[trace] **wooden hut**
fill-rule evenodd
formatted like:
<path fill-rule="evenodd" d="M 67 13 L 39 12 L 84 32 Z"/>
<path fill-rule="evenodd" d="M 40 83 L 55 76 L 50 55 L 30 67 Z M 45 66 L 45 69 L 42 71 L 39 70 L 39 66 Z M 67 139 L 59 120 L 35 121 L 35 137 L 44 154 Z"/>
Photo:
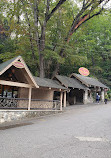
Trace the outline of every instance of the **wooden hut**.
<path fill-rule="evenodd" d="M 67 101 L 67 105 L 70 104 L 68 105 L 73 105 L 78 103 L 82 103 L 85 104 L 86 102 L 85 93 L 86 89 L 88 92 L 89 88 L 88 87 L 82 84 L 80 84 L 82 83 L 75 78 L 75 79 L 65 76 L 57 75 L 53 78 L 56 80 L 63 86 L 64 86 L 69 89 L 70 89 L 69 93 L 67 90 L 67 93 L 65 97 Z"/>
<path fill-rule="evenodd" d="M 70 77 L 74 79 L 76 79 L 88 88 L 90 89 L 90 91 L 86 90 L 85 93 L 85 97 L 86 103 L 90 103 L 91 101 L 95 100 L 96 96 L 96 94 L 97 92 L 100 96 L 100 100 L 103 101 L 104 101 L 105 94 L 105 90 L 106 92 L 109 88 L 105 85 L 103 84 L 98 80 L 94 78 L 90 77 L 83 76 L 79 74 L 73 73 Z"/>
<path fill-rule="evenodd" d="M 31 73 L 21 56 L 19 56 L 12 59 L 1 64 L 0 65 L 0 107 L 1 109 L 5 108 L 12 109 L 29 109 L 27 110 L 34 109 L 58 109 L 62 110 L 62 100 L 63 92 L 67 91 L 67 88 L 66 88 L 62 86 L 58 83 L 57 82 L 50 79 L 42 79 L 38 77 L 34 77 Z M 61 92 L 60 93 L 60 100 L 53 100 L 53 96 L 55 91 Z M 65 100 L 64 103 L 65 105 Z"/>

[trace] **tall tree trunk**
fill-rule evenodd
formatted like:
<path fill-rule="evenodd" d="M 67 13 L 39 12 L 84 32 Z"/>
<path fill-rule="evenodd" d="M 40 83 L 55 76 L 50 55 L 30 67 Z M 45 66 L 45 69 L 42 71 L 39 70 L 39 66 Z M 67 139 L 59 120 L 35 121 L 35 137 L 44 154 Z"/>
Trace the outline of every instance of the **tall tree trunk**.
<path fill-rule="evenodd" d="M 44 65 L 44 57 L 43 53 L 45 48 L 45 38 L 46 24 L 46 20 L 44 20 L 44 23 L 42 27 L 41 28 L 41 34 L 39 48 L 39 59 L 40 73 L 40 77 L 43 78 L 45 77 L 45 72 L 44 68 L 45 70 Z"/>
<path fill-rule="evenodd" d="M 58 62 L 55 69 L 56 70 L 54 70 L 51 78 L 53 79 L 58 73 L 60 64 Z"/>
<path fill-rule="evenodd" d="M 47 0 L 46 10 L 44 22 L 42 26 L 41 27 L 41 35 L 40 39 L 39 37 L 37 37 L 37 41 L 39 41 L 38 45 L 37 43 L 39 54 L 39 59 L 40 73 L 40 77 L 43 78 L 45 77 L 45 73 L 44 62 L 44 57 L 43 52 L 45 48 L 45 37 L 46 27 L 47 23 L 51 17 L 55 12 L 66 0 L 59 0 L 59 1 L 55 7 L 55 9 L 54 7 L 50 13 L 49 14 L 50 0 Z M 37 4 L 36 0 L 35 1 L 36 6 L 35 8 L 35 12 L 36 16 L 35 16 L 36 18 L 34 19 L 37 19 L 37 21 L 34 21 L 37 23 L 35 23 L 38 28 L 38 17 L 39 17 L 38 14 L 39 16 L 38 11 L 39 13 Z"/>
<path fill-rule="evenodd" d="M 45 77 L 44 68 L 44 58 L 43 54 L 40 54 L 39 56 L 39 60 L 40 72 L 40 77 L 43 78 Z"/>

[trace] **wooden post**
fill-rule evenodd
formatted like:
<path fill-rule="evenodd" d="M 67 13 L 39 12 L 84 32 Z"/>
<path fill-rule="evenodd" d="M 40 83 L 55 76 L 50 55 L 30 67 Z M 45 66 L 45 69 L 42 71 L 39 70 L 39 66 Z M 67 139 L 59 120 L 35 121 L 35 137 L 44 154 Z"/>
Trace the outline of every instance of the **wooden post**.
<path fill-rule="evenodd" d="M 66 107 L 66 90 L 64 93 L 64 107 Z"/>
<path fill-rule="evenodd" d="M 76 103 L 76 96 L 74 96 L 74 106 Z"/>
<path fill-rule="evenodd" d="M 12 96 L 11 96 L 13 99 L 14 95 L 14 87 L 12 87 Z"/>
<path fill-rule="evenodd" d="M 62 102 L 63 96 L 63 92 L 61 92 L 60 95 L 60 109 L 62 112 Z"/>
<path fill-rule="evenodd" d="M 105 96 L 104 89 L 102 89 L 101 92 L 101 101 L 104 102 Z"/>
<path fill-rule="evenodd" d="M 2 98 L 4 95 L 4 85 L 2 85 Z"/>
<path fill-rule="evenodd" d="M 83 100 L 84 104 L 87 104 L 88 100 L 88 90 L 86 90 L 85 89 L 84 94 Z"/>
<path fill-rule="evenodd" d="M 30 110 L 31 104 L 31 98 L 32 88 L 29 88 L 29 99 L 28 110 Z"/>

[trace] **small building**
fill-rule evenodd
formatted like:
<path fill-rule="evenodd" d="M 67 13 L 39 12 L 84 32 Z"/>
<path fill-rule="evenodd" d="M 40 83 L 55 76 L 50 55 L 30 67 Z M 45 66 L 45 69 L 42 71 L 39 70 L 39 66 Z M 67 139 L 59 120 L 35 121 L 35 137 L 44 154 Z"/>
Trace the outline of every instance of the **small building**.
<path fill-rule="evenodd" d="M 81 75 L 73 73 L 70 77 L 63 76 L 59 75 L 56 75 L 53 80 L 51 79 L 36 77 L 34 77 L 31 73 L 29 69 L 24 61 L 21 56 L 19 56 L 0 64 L 0 108 L 3 109 L 26 109 L 31 110 L 31 109 L 35 110 L 42 109 L 53 109 L 53 110 L 57 109 L 62 110 L 62 106 L 66 107 L 66 102 L 71 105 L 78 103 L 82 103 L 84 104 L 88 103 L 93 102 L 93 99 L 97 92 L 101 95 L 101 100 L 104 101 L 104 96 L 105 90 L 109 88 L 97 80 L 93 78 L 89 77 L 85 77 Z"/>
<path fill-rule="evenodd" d="M 50 79 L 43 79 L 38 77 L 34 77 L 31 73 L 21 56 L 19 56 L 12 59 L 1 64 L 0 65 L 0 108 L 3 109 L 29 109 L 27 110 L 34 109 L 34 110 L 41 109 L 58 109 L 62 110 L 62 99 L 63 93 L 66 93 L 67 89 L 59 84 L 57 81 L 54 81 Z M 55 90 L 56 91 L 60 93 L 60 100 L 54 100 L 53 98 Z M 64 99 L 64 104 L 66 104 L 65 101 Z"/>
<path fill-rule="evenodd" d="M 82 84 L 79 80 L 65 76 L 57 75 L 54 77 L 54 80 L 57 80 L 61 85 L 66 87 L 66 88 L 70 89 L 69 93 L 67 90 L 66 98 L 67 102 L 67 106 L 69 103 L 69 105 L 73 105 L 78 103 L 82 103 L 85 104 L 86 102 L 85 92 L 87 91 L 91 91 L 90 90 L 86 85 Z"/>
<path fill-rule="evenodd" d="M 100 96 L 100 100 L 103 101 L 104 101 L 105 93 L 105 91 L 109 89 L 106 85 L 102 84 L 101 82 L 94 78 L 90 77 L 83 76 L 79 74 L 73 73 L 70 77 L 74 79 L 76 79 L 88 88 L 90 89 L 90 91 L 86 90 L 85 93 L 86 103 L 90 103 L 92 101 L 96 99 L 96 94 L 97 92 Z"/>

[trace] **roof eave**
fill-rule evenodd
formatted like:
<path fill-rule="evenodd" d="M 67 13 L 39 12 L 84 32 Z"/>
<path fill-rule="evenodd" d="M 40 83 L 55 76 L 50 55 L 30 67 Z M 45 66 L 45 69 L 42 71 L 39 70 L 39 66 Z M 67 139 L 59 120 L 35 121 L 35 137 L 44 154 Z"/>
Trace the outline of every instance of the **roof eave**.
<path fill-rule="evenodd" d="M 21 56 L 20 61 L 23 62 L 24 65 L 27 73 L 28 73 L 29 76 L 36 88 L 39 88 L 38 84 L 36 83 L 34 79 L 32 74 L 31 73 L 29 69 L 25 63 L 25 62 Z"/>
<path fill-rule="evenodd" d="M 21 56 L 17 56 L 19 57 L 15 58 L 15 60 L 14 60 L 0 72 L 0 76 L 1 75 L 13 65 L 13 63 L 19 60 L 24 64 L 26 72 L 27 72 L 29 76 L 32 81 L 32 82 L 36 88 L 40 88 L 39 87 L 35 81 L 30 71 L 25 63 L 25 62 L 22 58 Z"/>
<path fill-rule="evenodd" d="M 63 84 L 60 79 L 56 76 L 53 78 L 56 78 L 61 84 L 63 86 L 67 88 L 68 88 L 67 85 Z"/>
<path fill-rule="evenodd" d="M 14 62 L 18 61 L 21 57 L 22 56 L 19 56 L 14 60 L 7 66 L 0 72 L 0 76 L 1 75 L 13 65 L 13 61 Z"/>
<path fill-rule="evenodd" d="M 73 74 L 70 75 L 70 77 L 73 76 L 77 79 L 83 83 L 81 84 L 87 85 L 85 86 L 89 87 L 89 85 L 81 79 L 80 78 L 76 76 L 77 75 L 73 73 Z"/>
<path fill-rule="evenodd" d="M 68 89 L 57 88 L 44 86 L 39 86 L 39 88 L 43 89 L 47 88 L 45 89 L 49 90 L 47 89 L 51 90 L 64 91 L 68 91 Z"/>

